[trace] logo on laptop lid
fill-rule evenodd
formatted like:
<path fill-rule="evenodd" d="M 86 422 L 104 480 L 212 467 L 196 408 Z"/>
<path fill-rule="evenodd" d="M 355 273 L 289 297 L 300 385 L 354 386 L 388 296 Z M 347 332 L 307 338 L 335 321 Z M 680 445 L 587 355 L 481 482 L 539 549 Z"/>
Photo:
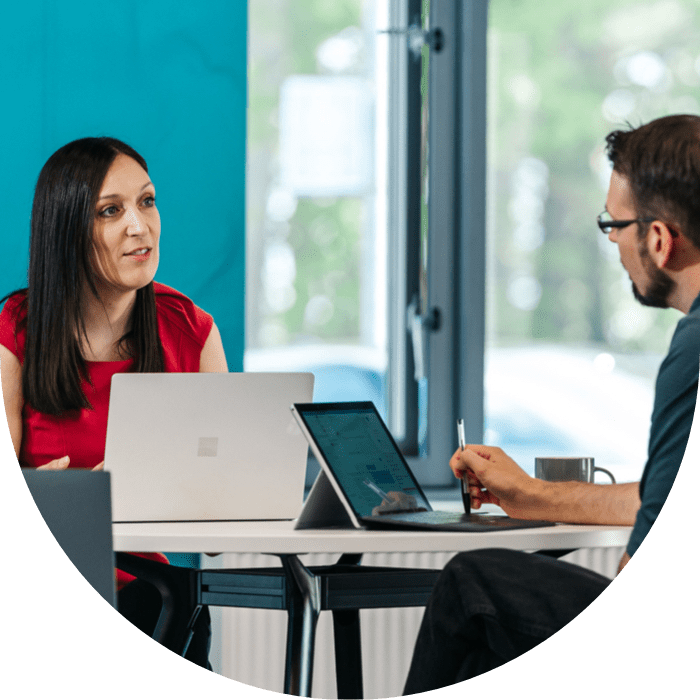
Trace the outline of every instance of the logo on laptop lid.
<path fill-rule="evenodd" d="M 216 457 L 218 453 L 218 437 L 200 437 L 198 443 L 198 448 L 197 457 Z"/>

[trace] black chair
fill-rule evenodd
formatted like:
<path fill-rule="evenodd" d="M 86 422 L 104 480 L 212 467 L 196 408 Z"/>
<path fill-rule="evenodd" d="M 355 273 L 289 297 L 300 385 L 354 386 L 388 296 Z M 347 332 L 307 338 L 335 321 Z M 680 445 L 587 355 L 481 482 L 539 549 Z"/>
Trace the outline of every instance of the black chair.
<path fill-rule="evenodd" d="M 115 556 L 116 566 L 121 570 L 153 585 L 158 591 L 162 599 L 162 608 L 152 637 L 168 649 L 181 656 L 185 656 L 193 635 L 195 623 L 203 605 L 199 600 L 199 590 L 200 570 L 172 565 L 144 558 L 131 553 L 117 552 Z"/>

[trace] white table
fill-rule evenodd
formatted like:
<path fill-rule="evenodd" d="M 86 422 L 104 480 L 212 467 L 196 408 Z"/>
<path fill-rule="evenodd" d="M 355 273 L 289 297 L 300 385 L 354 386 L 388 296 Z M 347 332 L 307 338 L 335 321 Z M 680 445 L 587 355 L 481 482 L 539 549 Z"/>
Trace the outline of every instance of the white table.
<path fill-rule="evenodd" d="M 631 528 L 623 526 L 559 525 L 550 527 L 482 533 L 470 533 L 405 530 L 362 530 L 348 529 L 294 530 L 291 521 L 239 522 L 127 523 L 113 525 L 113 542 L 115 551 L 150 552 L 156 551 L 183 552 L 297 554 L 335 552 L 358 553 L 382 552 L 465 551 L 484 548 L 499 547 L 522 550 L 540 550 L 575 549 L 587 547 L 618 547 L 627 545 Z"/>
<path fill-rule="evenodd" d="M 236 522 L 141 523 L 113 524 L 113 548 L 119 552 L 188 552 L 272 554 L 281 557 L 283 568 L 217 571 L 188 574 L 184 597 L 193 601 L 191 605 L 214 605 L 286 609 L 288 613 L 287 648 L 284 693 L 310 696 L 316 621 L 321 610 L 333 610 L 338 698 L 362 698 L 359 608 L 402 607 L 424 605 L 438 575 L 438 571 L 358 566 L 362 554 L 393 552 L 454 552 L 496 547 L 530 551 L 550 550 L 558 554 L 581 548 L 621 547 L 627 544 L 631 527 L 570 525 L 479 533 L 408 530 L 367 530 L 345 529 L 295 530 L 293 521 Z M 344 553 L 335 566 L 308 568 L 299 561 L 298 554 L 339 553 Z M 146 566 L 164 566 L 151 562 Z"/>

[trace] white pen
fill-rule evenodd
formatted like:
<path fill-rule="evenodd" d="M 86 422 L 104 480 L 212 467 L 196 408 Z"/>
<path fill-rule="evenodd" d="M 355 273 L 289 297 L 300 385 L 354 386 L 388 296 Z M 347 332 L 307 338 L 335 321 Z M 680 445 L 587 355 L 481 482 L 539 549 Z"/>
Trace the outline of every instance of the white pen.
<path fill-rule="evenodd" d="M 390 496 L 375 484 L 366 478 L 363 483 L 367 486 L 384 500 L 388 503 L 392 503 L 396 500 Z"/>
<path fill-rule="evenodd" d="M 466 515 L 471 513 L 468 478 L 466 474 L 461 478 L 461 489 L 462 499 Z M 458 419 L 457 424 L 458 438 L 460 450 L 466 449 L 465 438 L 464 423 L 463 419 Z"/>
<path fill-rule="evenodd" d="M 465 442 L 465 438 L 464 423 L 463 419 L 459 419 L 457 422 L 458 438 L 460 450 L 464 450 L 466 447 Z"/>

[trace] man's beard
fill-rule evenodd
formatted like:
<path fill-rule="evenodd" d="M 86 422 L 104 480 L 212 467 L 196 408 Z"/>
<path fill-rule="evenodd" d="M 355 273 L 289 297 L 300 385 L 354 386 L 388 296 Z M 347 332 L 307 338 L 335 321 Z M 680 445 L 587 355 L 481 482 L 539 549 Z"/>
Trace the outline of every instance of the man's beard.
<path fill-rule="evenodd" d="M 642 264 L 650 279 L 649 280 L 647 292 L 642 294 L 634 283 L 632 283 L 632 290 L 635 297 L 642 305 L 658 308 L 668 308 L 668 298 L 675 288 L 676 284 L 665 272 L 657 267 L 652 260 L 646 247 L 646 241 L 639 249 Z"/>

